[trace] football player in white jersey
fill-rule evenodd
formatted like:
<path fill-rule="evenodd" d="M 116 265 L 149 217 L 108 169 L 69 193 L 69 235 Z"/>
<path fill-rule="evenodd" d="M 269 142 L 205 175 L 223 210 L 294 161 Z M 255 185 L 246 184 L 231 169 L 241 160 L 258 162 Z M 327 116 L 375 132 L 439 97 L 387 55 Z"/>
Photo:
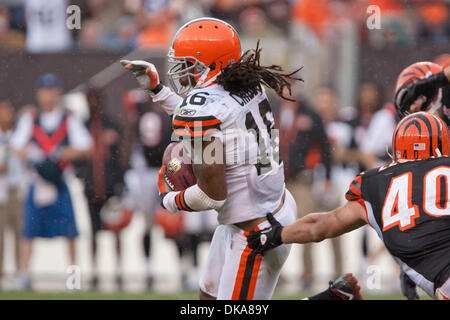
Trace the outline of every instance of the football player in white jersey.
<path fill-rule="evenodd" d="M 186 151 L 192 156 L 197 183 L 181 191 L 172 191 L 161 179 L 159 186 L 163 206 L 170 212 L 216 210 L 220 224 L 215 231 L 206 264 L 200 282 L 200 299 L 271 299 L 282 267 L 290 251 L 290 245 L 284 245 L 268 252 L 255 252 L 248 247 L 247 238 L 250 231 L 264 228 L 270 225 L 265 215 L 269 213 L 283 225 L 293 222 L 296 216 L 296 202 L 285 187 L 283 165 L 278 156 L 278 138 L 273 116 L 263 85 L 271 87 L 281 98 L 289 99 L 282 94 L 290 89 L 290 82 L 301 79 L 293 77 L 297 71 L 287 74 L 278 66 L 262 67 L 259 62 L 261 49 L 250 50 L 242 54 L 238 34 L 232 26 L 220 20 L 212 18 L 202 18 L 188 22 L 177 31 L 168 56 L 173 65 L 167 73 L 173 91 L 159 82 L 159 77 L 154 65 L 143 61 L 121 61 L 125 68 L 132 71 L 141 85 L 173 118 L 174 137 L 181 139 Z"/>
<path fill-rule="evenodd" d="M 217 209 L 220 226 L 215 231 L 206 265 L 200 281 L 200 299 L 271 299 L 282 266 L 289 254 L 290 246 L 282 246 L 264 255 L 251 251 L 247 245 L 247 235 L 252 230 L 269 226 L 265 216 L 269 212 L 283 225 L 295 221 L 296 204 L 289 192 L 285 189 L 283 167 L 278 158 L 278 142 L 274 128 L 274 119 L 262 84 L 271 87 L 281 96 L 284 89 L 290 86 L 288 79 L 294 79 L 292 74 L 282 74 L 281 68 L 274 66 L 265 68 L 259 65 L 260 49 L 249 51 L 242 55 L 238 34 L 231 25 L 213 18 L 201 18 L 189 22 L 180 28 L 176 34 L 169 53 L 169 60 L 175 65 L 168 71 L 169 81 L 173 91 L 161 84 L 154 66 L 142 61 L 121 61 L 124 66 L 135 73 L 140 84 L 148 90 L 154 101 L 158 101 L 173 118 L 174 133 L 183 138 L 187 151 L 193 153 L 193 165 L 198 183 L 180 192 L 170 191 L 165 185 L 160 188 L 163 206 L 171 212 Z M 190 141 L 201 141 L 199 150 L 189 148 Z"/>

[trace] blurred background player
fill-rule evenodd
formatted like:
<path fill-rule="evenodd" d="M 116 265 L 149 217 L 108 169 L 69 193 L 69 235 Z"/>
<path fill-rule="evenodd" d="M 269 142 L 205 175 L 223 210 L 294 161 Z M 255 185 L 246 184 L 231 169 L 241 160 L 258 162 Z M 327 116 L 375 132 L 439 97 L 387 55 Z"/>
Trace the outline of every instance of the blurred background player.
<path fill-rule="evenodd" d="M 101 90 L 90 87 L 86 94 L 89 107 L 89 117 L 86 124 L 93 141 L 93 147 L 91 152 L 89 158 L 78 161 L 76 166 L 77 176 L 82 179 L 84 186 L 84 191 L 88 206 L 92 232 L 91 248 L 93 269 L 93 274 L 91 284 L 92 289 L 97 289 L 99 284 L 99 277 L 97 268 L 98 244 L 98 232 L 107 228 L 103 224 L 101 216 L 101 210 L 112 197 L 120 197 L 123 189 L 123 170 L 120 156 L 122 134 L 119 126 L 106 112 Z M 116 282 L 118 288 L 122 289 L 123 285 L 123 280 L 121 274 L 121 249 L 120 232 L 114 232 L 117 267 Z"/>
<path fill-rule="evenodd" d="M 125 195 L 135 211 L 141 212 L 145 217 L 145 230 L 142 239 L 142 246 L 146 261 L 146 268 L 147 288 L 151 289 L 153 285 L 153 270 L 151 260 L 152 237 L 151 232 L 155 212 L 161 206 L 157 187 L 158 175 L 165 149 L 170 142 L 172 130 L 169 116 L 158 106 L 150 101 L 147 94 L 142 89 L 134 89 L 125 93 L 123 100 L 123 105 L 125 117 L 124 146 L 124 156 L 122 160 L 125 166 L 129 166 L 124 178 L 126 186 Z"/>
<path fill-rule="evenodd" d="M 296 202 L 303 204 L 298 206 L 298 217 L 301 217 L 311 210 L 320 206 L 318 199 L 314 194 L 314 183 L 320 183 L 328 188 L 330 184 L 332 158 L 330 145 L 321 116 L 318 112 L 309 106 L 300 95 L 297 102 L 281 101 L 280 120 L 280 147 L 286 168 L 286 185 L 288 189 L 292 194 Z M 301 258 L 301 262 L 303 266 L 302 281 L 303 288 L 307 290 L 311 289 L 313 282 L 313 274 L 314 268 L 312 254 L 312 245 L 308 244 L 302 247 L 303 252 Z M 325 175 L 320 176 L 314 176 L 314 169 L 318 166 L 324 167 Z M 321 179 L 325 179 L 325 181 L 318 181 Z"/>
<path fill-rule="evenodd" d="M 350 125 L 353 127 L 351 147 L 352 151 L 349 157 L 357 160 L 358 166 L 350 179 L 352 179 L 357 173 L 388 163 L 391 159 L 389 155 L 391 152 L 391 139 L 397 120 L 393 104 L 384 100 L 383 90 L 379 85 L 372 81 L 366 81 L 361 84 L 359 88 L 356 109 L 356 117 L 350 119 Z M 373 247 L 373 241 L 370 241 L 370 237 L 371 229 L 367 226 L 362 227 L 361 248 L 362 257 L 359 272 L 362 285 L 364 287 L 366 283 L 367 269 L 370 265 L 375 265 L 382 253 L 386 252 L 384 245 L 375 239 L 377 245 Z M 345 190 L 341 190 L 340 194 L 345 202 Z M 347 110 L 342 110 L 343 115 Z M 346 189 L 350 180 L 345 187 Z"/>
<path fill-rule="evenodd" d="M 67 238 L 70 264 L 75 264 L 75 239 L 78 235 L 71 197 L 65 178 L 66 173 L 70 175 L 71 161 L 88 156 L 92 146 L 92 139 L 87 129 L 79 119 L 70 114 L 61 107 L 61 97 L 63 90 L 61 81 L 55 74 L 45 74 L 38 78 L 36 85 L 36 98 L 38 107 L 24 114 L 20 119 L 11 139 L 11 146 L 22 158 L 27 160 L 32 176 L 24 204 L 23 237 L 21 244 L 21 259 L 20 268 L 21 274 L 16 283 L 17 289 L 31 288 L 31 283 L 29 274 L 33 240 L 38 237 L 51 238 L 61 236 Z"/>
<path fill-rule="evenodd" d="M 15 109 L 9 100 L 3 99 L 0 102 L 0 291 L 2 287 L 4 264 L 4 259 L 6 232 L 8 229 L 13 235 L 14 240 L 13 253 L 16 271 L 19 267 L 19 247 L 21 236 L 22 214 L 22 195 L 24 184 L 24 177 L 22 164 L 10 145 L 10 140 L 12 136 L 16 118 L 16 113 Z"/>
<path fill-rule="evenodd" d="M 213 210 L 198 212 L 192 212 L 182 211 L 175 213 L 171 213 L 161 207 L 157 211 L 155 217 L 155 222 L 163 228 L 165 237 L 171 240 L 175 243 L 177 249 L 180 274 L 181 274 L 181 285 L 184 290 L 190 291 L 199 290 L 198 284 L 200 275 L 200 245 L 203 243 L 210 243 L 217 223 L 217 212 Z"/>
<path fill-rule="evenodd" d="M 183 218 L 182 232 L 179 237 L 175 241 L 177 246 L 181 264 L 180 269 L 182 273 L 182 279 L 183 287 L 187 290 L 199 290 L 198 285 L 201 273 L 200 264 L 200 246 L 203 242 L 209 244 L 212 239 L 214 231 L 217 226 L 217 212 L 213 210 L 198 212 L 182 212 Z"/>
<path fill-rule="evenodd" d="M 67 15 L 66 11 L 69 5 L 70 1 L 66 0 L 27 0 L 25 3 L 25 14 L 27 27 L 26 46 L 28 51 L 36 53 L 55 52 L 68 51 L 72 46 L 73 42 L 71 33 L 66 23 Z"/>

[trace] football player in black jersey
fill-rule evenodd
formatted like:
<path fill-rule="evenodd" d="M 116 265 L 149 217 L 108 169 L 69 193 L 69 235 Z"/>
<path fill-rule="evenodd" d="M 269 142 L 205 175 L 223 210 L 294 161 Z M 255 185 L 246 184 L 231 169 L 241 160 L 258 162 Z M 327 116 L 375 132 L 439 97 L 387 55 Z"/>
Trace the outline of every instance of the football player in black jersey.
<path fill-rule="evenodd" d="M 367 224 L 374 228 L 386 247 L 408 278 L 432 297 L 438 299 L 450 299 L 450 176 L 449 137 L 446 125 L 440 118 L 428 112 L 418 112 L 409 115 L 402 119 L 395 129 L 392 142 L 393 162 L 388 165 L 360 173 L 352 182 L 346 194 L 347 204 L 328 212 L 312 213 L 283 228 L 270 214 L 266 216 L 273 226 L 249 234 L 249 247 L 263 252 L 284 243 L 300 243 L 317 242 L 344 234 Z M 402 292 L 410 298 L 418 297 L 416 292 Z M 413 285 L 408 288 L 416 291 Z"/>

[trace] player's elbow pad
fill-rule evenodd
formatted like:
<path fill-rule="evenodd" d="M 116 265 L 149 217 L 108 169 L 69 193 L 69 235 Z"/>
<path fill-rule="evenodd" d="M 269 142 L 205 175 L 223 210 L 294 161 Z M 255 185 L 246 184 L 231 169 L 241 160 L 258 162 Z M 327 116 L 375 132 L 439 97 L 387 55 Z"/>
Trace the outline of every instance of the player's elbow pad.
<path fill-rule="evenodd" d="M 186 189 L 184 195 L 187 206 L 194 211 L 202 211 L 214 209 L 215 210 L 219 210 L 225 203 L 226 199 L 222 200 L 215 200 L 211 198 L 204 192 L 200 188 L 200 187 L 196 184 Z"/>

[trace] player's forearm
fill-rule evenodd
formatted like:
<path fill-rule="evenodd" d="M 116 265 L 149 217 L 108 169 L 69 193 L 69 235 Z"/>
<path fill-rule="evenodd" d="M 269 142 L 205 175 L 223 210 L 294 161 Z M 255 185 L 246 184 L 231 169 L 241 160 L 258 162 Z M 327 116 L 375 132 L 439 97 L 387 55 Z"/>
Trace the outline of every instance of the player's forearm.
<path fill-rule="evenodd" d="M 283 243 L 301 243 L 320 242 L 325 239 L 334 238 L 352 230 L 362 225 L 358 220 L 356 223 L 348 223 L 339 219 L 339 215 L 346 211 L 345 207 L 340 207 L 328 212 L 312 213 L 283 228 L 281 236 Z"/>
<path fill-rule="evenodd" d="M 217 200 L 210 197 L 196 184 L 182 191 L 178 192 L 174 192 L 174 191 L 164 194 L 162 201 L 162 206 L 168 210 L 173 213 L 180 211 L 197 211 L 218 210 L 225 204 L 226 198 L 221 200 Z"/>
<path fill-rule="evenodd" d="M 169 115 L 173 114 L 177 106 L 181 104 L 183 99 L 172 91 L 170 88 L 161 84 L 158 84 L 157 88 L 154 89 L 150 95 L 153 101 L 154 102 L 159 104 Z"/>
<path fill-rule="evenodd" d="M 283 243 L 302 243 L 319 242 L 325 239 L 325 229 L 322 224 L 324 221 L 323 213 L 311 213 L 304 217 L 291 224 L 284 227 L 281 234 L 281 239 Z"/>

